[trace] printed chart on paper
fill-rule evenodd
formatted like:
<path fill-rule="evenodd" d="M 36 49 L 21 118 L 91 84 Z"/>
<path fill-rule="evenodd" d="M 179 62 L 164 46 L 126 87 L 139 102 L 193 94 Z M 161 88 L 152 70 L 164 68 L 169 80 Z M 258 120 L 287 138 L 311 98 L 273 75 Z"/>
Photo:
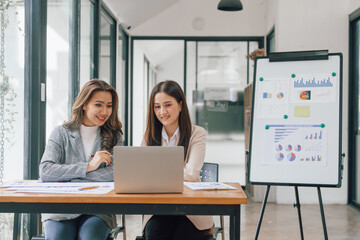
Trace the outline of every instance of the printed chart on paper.
<path fill-rule="evenodd" d="M 319 166 L 326 166 L 327 156 L 326 157 L 327 149 L 327 135 L 326 128 L 324 128 L 320 125 L 302 125 L 267 125 L 268 127 L 263 138 L 264 144 L 263 143 L 264 148 L 262 162 L 263 165 L 302 165 L 318 167 Z"/>

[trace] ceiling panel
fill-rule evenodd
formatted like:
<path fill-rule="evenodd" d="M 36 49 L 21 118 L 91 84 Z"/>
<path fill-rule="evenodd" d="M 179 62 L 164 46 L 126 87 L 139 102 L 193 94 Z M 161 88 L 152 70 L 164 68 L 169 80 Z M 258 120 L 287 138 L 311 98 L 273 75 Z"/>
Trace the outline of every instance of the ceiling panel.
<path fill-rule="evenodd" d="M 119 20 L 125 28 L 129 26 L 131 27 L 135 27 L 160 13 L 181 0 L 106 0 L 111 6 L 114 13 L 116 13 Z"/>

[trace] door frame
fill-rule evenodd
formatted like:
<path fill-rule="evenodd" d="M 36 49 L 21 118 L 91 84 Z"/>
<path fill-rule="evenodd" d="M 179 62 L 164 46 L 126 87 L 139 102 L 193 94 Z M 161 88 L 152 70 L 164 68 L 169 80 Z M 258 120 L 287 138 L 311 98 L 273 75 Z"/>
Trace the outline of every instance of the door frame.
<path fill-rule="evenodd" d="M 359 98 L 358 100 L 359 92 L 359 81 L 356 79 L 359 79 L 359 61 L 360 55 L 356 56 L 355 49 L 359 50 L 359 45 L 360 37 L 356 35 L 356 23 L 360 21 L 360 8 L 349 16 L 349 95 L 349 115 L 348 122 L 349 126 L 348 143 L 348 161 L 349 165 L 348 172 L 349 176 L 348 187 L 348 203 L 356 208 L 360 211 L 360 202 L 356 202 L 356 194 L 357 184 L 356 182 L 357 178 L 356 169 L 358 163 L 356 158 L 358 149 L 357 148 L 357 140 L 356 142 L 357 135 L 360 135 L 358 123 L 359 113 Z"/>
<path fill-rule="evenodd" d="M 129 107 L 130 108 L 129 115 L 129 145 L 132 146 L 133 144 L 133 110 L 132 112 L 133 107 L 133 68 L 134 40 L 184 40 L 184 92 L 186 95 L 186 70 L 187 72 L 186 66 L 187 50 L 186 45 L 188 41 L 193 41 L 197 42 L 204 41 L 202 42 L 208 41 L 206 42 L 213 41 L 257 41 L 259 44 L 259 48 L 264 48 L 264 37 L 220 37 L 222 36 L 216 37 L 211 37 L 207 36 L 201 37 L 191 36 L 187 37 L 183 36 L 134 36 L 131 37 L 130 60 L 130 75 L 129 98 L 129 102 L 130 100 Z"/>

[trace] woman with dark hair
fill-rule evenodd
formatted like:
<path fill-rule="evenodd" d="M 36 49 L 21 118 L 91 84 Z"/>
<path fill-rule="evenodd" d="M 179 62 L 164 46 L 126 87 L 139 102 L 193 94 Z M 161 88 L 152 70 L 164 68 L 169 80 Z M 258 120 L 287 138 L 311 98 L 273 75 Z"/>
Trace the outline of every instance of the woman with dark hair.
<path fill-rule="evenodd" d="M 113 147 L 122 143 L 122 136 L 121 123 L 118 117 L 118 97 L 115 89 L 102 80 L 94 79 L 85 84 L 82 88 L 75 101 L 72 108 L 72 116 L 71 120 L 55 128 L 49 137 L 48 142 L 39 167 L 41 180 L 46 182 L 50 181 L 113 181 L 113 166 L 111 156 Z M 46 239 L 106 239 L 112 228 L 117 228 L 115 215 L 93 215 L 71 214 L 42 214 L 42 218 Z"/>
<path fill-rule="evenodd" d="M 200 181 L 200 172 L 205 158 L 206 133 L 204 129 L 191 123 L 185 96 L 179 84 L 174 81 L 167 81 L 158 83 L 152 90 L 148 106 L 147 125 L 142 144 L 144 146 L 183 146 L 185 151 L 184 168 L 184 181 Z M 156 215 L 154 216 L 144 216 L 143 228 L 146 240 L 197 240 L 201 239 L 206 235 L 211 235 L 211 230 L 213 226 L 213 220 L 211 216 L 172 216 Z"/>

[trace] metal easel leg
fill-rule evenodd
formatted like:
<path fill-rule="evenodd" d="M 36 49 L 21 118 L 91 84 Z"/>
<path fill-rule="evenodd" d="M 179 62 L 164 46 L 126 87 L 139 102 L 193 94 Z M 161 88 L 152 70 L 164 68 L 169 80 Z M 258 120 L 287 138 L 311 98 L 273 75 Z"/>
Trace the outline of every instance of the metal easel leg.
<path fill-rule="evenodd" d="M 303 240 L 304 238 L 303 232 L 302 221 L 301 215 L 300 204 L 298 191 L 298 187 L 296 186 L 295 185 L 295 190 L 296 204 L 294 204 L 294 207 L 297 207 L 299 222 L 300 231 L 301 239 Z"/>
<path fill-rule="evenodd" d="M 324 235 L 324 239 L 327 240 L 328 240 L 328 237 L 326 224 L 324 212 L 322 199 L 320 187 L 317 187 L 318 195 L 319 200 L 320 210 L 322 221 Z"/>
<path fill-rule="evenodd" d="M 255 238 L 253 239 L 257 240 L 259 234 L 262 221 L 262 220 L 264 213 L 267 201 L 267 200 L 269 193 L 270 189 L 270 185 L 267 185 L 267 187 L 265 195 L 262 206 L 260 216 L 258 221 L 257 230 L 256 228 Z"/>

